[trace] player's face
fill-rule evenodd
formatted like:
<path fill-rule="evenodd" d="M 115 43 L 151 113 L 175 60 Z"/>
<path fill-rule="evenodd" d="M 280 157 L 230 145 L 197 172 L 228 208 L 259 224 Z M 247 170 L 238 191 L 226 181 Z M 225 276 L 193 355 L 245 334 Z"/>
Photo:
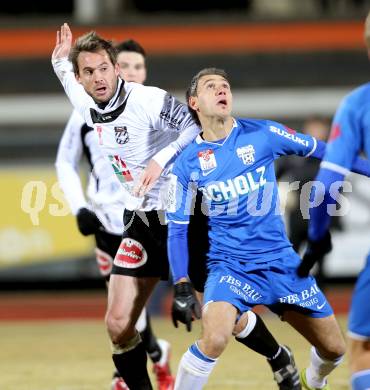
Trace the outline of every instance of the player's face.
<path fill-rule="evenodd" d="M 127 51 L 123 51 L 118 54 L 117 58 L 117 62 L 119 66 L 120 70 L 120 77 L 129 82 L 134 82 L 142 84 L 146 81 L 146 72 L 145 59 L 143 55 L 139 53 Z"/>
<path fill-rule="evenodd" d="M 201 77 L 198 82 L 197 90 L 197 94 L 195 97 L 191 97 L 189 102 L 191 107 L 198 113 L 199 117 L 218 117 L 222 119 L 226 119 L 231 115 L 232 105 L 232 95 L 229 83 L 225 78 L 219 75 L 207 75 Z"/>
<path fill-rule="evenodd" d="M 116 91 L 119 71 L 118 65 L 113 65 L 108 54 L 105 50 L 101 50 L 95 53 L 82 51 L 79 55 L 78 58 L 78 65 L 79 73 L 76 77 L 77 81 L 82 84 L 85 90 L 96 102 L 100 103 L 109 101 Z"/>

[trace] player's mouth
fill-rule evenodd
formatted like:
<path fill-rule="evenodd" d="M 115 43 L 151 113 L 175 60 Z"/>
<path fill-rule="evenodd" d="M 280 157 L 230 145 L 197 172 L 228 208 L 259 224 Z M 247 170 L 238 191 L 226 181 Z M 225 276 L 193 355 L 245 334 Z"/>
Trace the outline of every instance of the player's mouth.
<path fill-rule="evenodd" d="M 222 106 L 220 107 L 226 108 L 228 104 L 227 105 L 227 100 L 225 99 L 220 99 L 217 103 L 218 106 Z"/>
<path fill-rule="evenodd" d="M 107 91 L 107 87 L 106 86 L 102 86 L 97 88 L 96 87 L 95 92 L 97 96 L 101 96 L 105 95 Z"/>

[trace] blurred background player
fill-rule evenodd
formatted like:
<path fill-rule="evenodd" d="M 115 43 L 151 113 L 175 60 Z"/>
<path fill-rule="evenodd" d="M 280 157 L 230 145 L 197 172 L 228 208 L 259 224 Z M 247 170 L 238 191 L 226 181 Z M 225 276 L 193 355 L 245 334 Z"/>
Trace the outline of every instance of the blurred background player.
<path fill-rule="evenodd" d="M 357 88 L 345 97 L 338 108 L 334 117 L 328 147 L 316 180 L 324 184 L 324 188 L 320 187 L 316 188 L 316 196 L 322 196 L 324 200 L 319 206 L 311 209 L 308 233 L 309 243 L 307 250 L 303 258 L 300 270 L 300 275 L 306 275 L 315 262 L 331 250 L 331 240 L 329 230 L 330 216 L 328 211 L 335 206 L 337 191 L 331 191 L 334 185 L 337 189 L 351 169 L 354 160 L 362 151 L 368 158 L 370 154 L 370 82 Z M 363 390 L 370 389 L 370 307 L 369 303 L 370 293 L 370 254 L 369 254 L 364 268 L 358 277 L 353 294 L 348 323 L 348 337 L 349 363 L 351 374 L 351 386 L 353 390 Z M 370 59 L 370 12 L 366 18 L 365 29 L 365 39 Z M 309 389 L 313 388 L 311 372 L 308 368 L 302 379 Z"/>
<path fill-rule="evenodd" d="M 85 123 L 78 112 L 74 110 L 68 122 L 59 145 L 56 163 L 57 173 L 60 185 L 63 190 L 72 212 L 76 216 L 78 228 L 83 235 L 94 235 L 96 244 L 95 253 L 98 266 L 101 274 L 108 282 L 114 258 L 121 242 L 123 229 L 124 194 L 122 192 L 122 187 L 115 176 L 112 168 L 103 157 L 98 143 L 98 139 L 92 128 Z M 169 366 L 170 346 L 168 342 L 162 339 L 157 339 L 152 330 L 148 312 L 144 308 L 136 325 L 148 354 L 153 363 L 153 370 L 156 376 L 158 389 L 167 390 L 171 388 L 173 381 Z M 140 44 L 133 40 L 127 40 L 116 45 L 117 53 L 117 62 L 120 68 L 120 76 L 126 81 L 144 84 L 146 77 L 146 53 Z M 79 165 L 83 157 L 87 158 L 91 168 L 88 186 L 86 193 L 88 201 L 86 200 L 79 173 Z M 128 389 L 128 388 L 116 370 L 112 382 L 112 390 Z"/>

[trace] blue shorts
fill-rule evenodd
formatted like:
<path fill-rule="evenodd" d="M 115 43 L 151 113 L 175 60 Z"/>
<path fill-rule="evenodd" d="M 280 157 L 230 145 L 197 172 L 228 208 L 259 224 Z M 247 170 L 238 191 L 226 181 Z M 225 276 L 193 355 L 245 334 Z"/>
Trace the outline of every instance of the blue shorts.
<path fill-rule="evenodd" d="M 353 294 L 351 307 L 349 315 L 349 322 L 348 324 L 349 334 L 352 338 L 360 340 L 370 340 L 370 307 L 369 303 L 370 295 L 370 255 L 369 253 L 365 267 L 359 275 Z"/>
<path fill-rule="evenodd" d="M 300 262 L 299 256 L 294 251 L 289 251 L 283 258 L 263 263 L 237 262 L 239 261 L 228 262 L 218 259 L 210 259 L 209 268 L 209 273 L 205 287 L 204 298 L 205 304 L 216 301 L 226 301 L 233 305 L 242 313 L 251 309 L 256 305 L 265 305 L 278 315 L 287 310 L 294 310 L 309 316 L 319 318 L 332 315 L 333 311 L 323 292 L 318 287 L 314 277 L 310 276 L 303 278 L 298 277 L 297 268 Z"/>

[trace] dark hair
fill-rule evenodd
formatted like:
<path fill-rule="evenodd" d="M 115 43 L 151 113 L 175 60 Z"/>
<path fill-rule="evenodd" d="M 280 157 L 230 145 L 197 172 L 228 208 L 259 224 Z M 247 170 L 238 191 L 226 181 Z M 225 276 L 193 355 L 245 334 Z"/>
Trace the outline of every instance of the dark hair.
<path fill-rule="evenodd" d="M 111 41 L 104 39 L 98 35 L 95 31 L 92 31 L 79 37 L 72 48 L 70 53 L 69 58 L 72 63 L 75 74 L 79 74 L 78 62 L 77 62 L 79 54 L 84 51 L 89 52 L 95 53 L 101 50 L 105 50 L 114 66 L 116 63 L 116 58 L 117 52 Z"/>
<path fill-rule="evenodd" d="M 197 90 L 199 81 L 203 76 L 212 75 L 218 75 L 224 78 L 229 82 L 227 73 L 222 69 L 212 67 L 210 68 L 205 68 L 198 72 L 192 79 L 189 86 L 186 91 L 186 101 L 188 105 L 190 111 L 193 117 L 197 124 L 200 124 L 197 113 L 189 106 L 189 98 L 192 96 L 196 96 L 197 94 Z"/>
<path fill-rule="evenodd" d="M 117 44 L 115 46 L 117 53 L 119 53 L 123 51 L 134 52 L 141 54 L 145 59 L 146 57 L 146 53 L 143 47 L 136 41 L 132 39 L 128 39 Z"/>

